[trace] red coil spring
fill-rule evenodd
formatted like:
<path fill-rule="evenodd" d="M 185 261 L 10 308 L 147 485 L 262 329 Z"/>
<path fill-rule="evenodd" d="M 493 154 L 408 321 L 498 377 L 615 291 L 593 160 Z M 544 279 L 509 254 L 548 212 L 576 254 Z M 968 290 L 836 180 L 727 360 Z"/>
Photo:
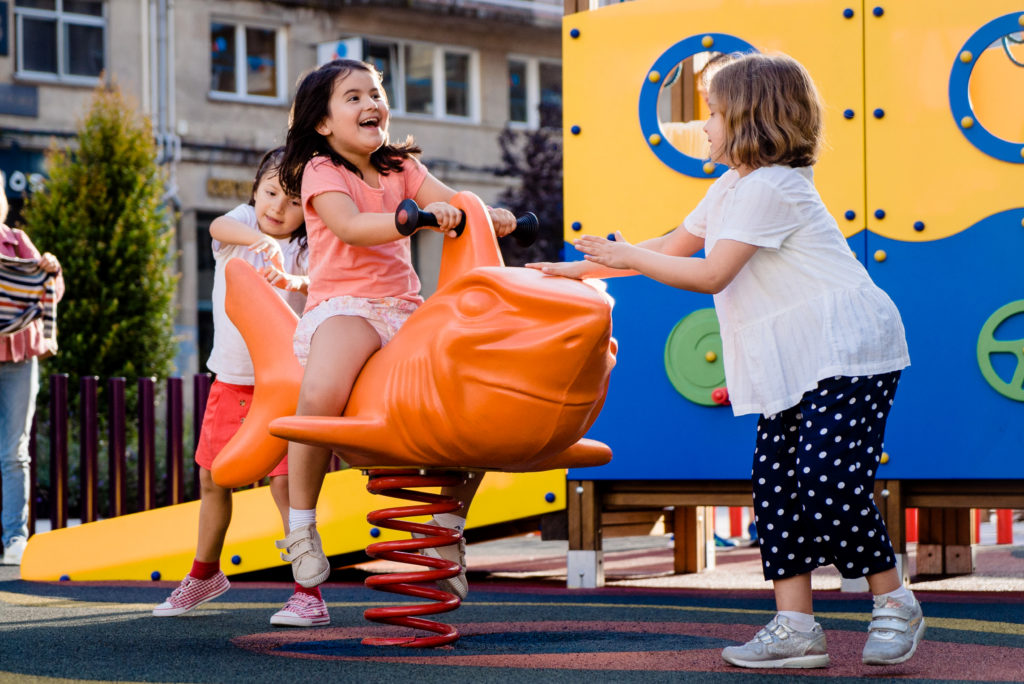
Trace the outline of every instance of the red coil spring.
<path fill-rule="evenodd" d="M 450 644 L 460 638 L 456 627 L 415 616 L 432 615 L 453 611 L 461 605 L 461 600 L 456 596 L 432 586 L 419 585 L 457 576 L 462 571 L 458 563 L 423 555 L 418 552 L 426 548 L 446 546 L 459 541 L 463 535 L 457 530 L 434 525 L 401 520 L 397 518 L 440 514 L 458 510 L 463 506 L 455 497 L 406 489 L 412 487 L 456 486 L 465 481 L 466 473 L 410 470 L 370 470 L 367 488 L 371 493 L 424 503 L 420 505 L 395 507 L 373 511 L 367 515 L 368 522 L 382 528 L 418 533 L 425 537 L 372 543 L 365 552 L 372 557 L 426 567 L 432 570 L 393 573 L 369 576 L 364 585 L 373 589 L 431 600 L 432 603 L 374 608 L 364 611 L 364 617 L 371 621 L 431 631 L 439 636 L 374 637 L 363 639 L 362 644 L 382 646 L 432 647 Z"/>

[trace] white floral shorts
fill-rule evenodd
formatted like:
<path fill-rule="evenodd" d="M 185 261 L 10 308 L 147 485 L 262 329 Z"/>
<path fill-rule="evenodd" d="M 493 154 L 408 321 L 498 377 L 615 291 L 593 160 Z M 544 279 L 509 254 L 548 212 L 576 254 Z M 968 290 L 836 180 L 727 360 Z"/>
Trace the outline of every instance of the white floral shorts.
<path fill-rule="evenodd" d="M 366 319 L 380 335 L 382 347 L 389 342 L 412 313 L 418 308 L 418 304 L 407 300 L 389 297 L 381 298 L 362 298 L 350 296 L 339 296 L 322 302 L 301 317 L 297 326 L 293 339 L 293 349 L 301 365 L 305 366 L 309 354 L 312 337 L 319 326 L 329 318 L 337 316 L 356 316 Z"/>

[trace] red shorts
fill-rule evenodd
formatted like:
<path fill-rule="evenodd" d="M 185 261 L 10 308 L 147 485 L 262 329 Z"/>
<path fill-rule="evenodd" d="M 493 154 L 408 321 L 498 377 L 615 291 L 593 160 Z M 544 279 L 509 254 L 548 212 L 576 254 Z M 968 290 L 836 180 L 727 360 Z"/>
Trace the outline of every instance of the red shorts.
<path fill-rule="evenodd" d="M 211 387 L 208 397 L 195 458 L 196 463 L 207 470 L 211 469 L 214 459 L 238 430 L 243 422 L 251 406 L 254 389 L 252 385 L 236 385 L 215 380 Z M 269 474 L 270 476 L 287 475 L 287 458 L 285 456 Z"/>

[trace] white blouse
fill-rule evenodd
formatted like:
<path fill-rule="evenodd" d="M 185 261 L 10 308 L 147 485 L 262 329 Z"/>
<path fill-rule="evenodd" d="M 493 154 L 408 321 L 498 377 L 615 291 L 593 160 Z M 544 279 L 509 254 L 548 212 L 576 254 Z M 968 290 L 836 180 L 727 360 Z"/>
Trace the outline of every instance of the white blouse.
<path fill-rule="evenodd" d="M 888 295 L 873 283 L 864 267 L 852 253 L 834 218 L 829 214 L 813 184 L 813 171 L 808 167 L 775 166 L 759 168 L 742 178 L 732 169 L 717 180 L 683 224 L 689 232 L 705 239 L 705 254 L 710 254 L 718 240 L 729 239 L 760 247 L 727 287 L 714 297 L 723 343 L 723 363 L 734 415 L 756 413 L 771 415 L 793 406 L 822 379 L 833 376 L 857 376 L 897 371 L 910 364 L 904 328 L 897 308 Z"/>

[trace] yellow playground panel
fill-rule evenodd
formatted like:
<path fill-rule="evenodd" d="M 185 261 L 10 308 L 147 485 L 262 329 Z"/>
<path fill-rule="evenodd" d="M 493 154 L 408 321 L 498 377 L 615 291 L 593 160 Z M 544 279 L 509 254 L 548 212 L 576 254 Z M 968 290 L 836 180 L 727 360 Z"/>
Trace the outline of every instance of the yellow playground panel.
<path fill-rule="evenodd" d="M 34 535 L 30 538 L 21 567 L 22 579 L 35 581 L 84 580 L 181 580 L 190 569 L 195 552 L 199 505 L 196 501 Z M 357 470 L 347 470 L 327 475 L 318 507 L 318 526 L 327 556 L 356 552 L 377 541 L 409 538 L 407 533 L 372 527 L 366 520 L 367 512 L 405 503 L 396 499 L 372 495 L 366 489 L 366 478 Z M 469 529 L 565 510 L 565 470 L 517 474 L 489 473 L 485 476 L 466 523 Z M 232 521 L 221 558 L 221 567 L 228 576 L 284 565 L 273 541 L 283 538 L 282 523 L 267 486 L 234 493 Z"/>
<path fill-rule="evenodd" d="M 827 143 L 815 172 L 817 187 L 847 238 L 866 228 L 879 235 L 907 241 L 936 240 L 969 227 L 990 213 L 1019 205 L 1019 189 L 1006 182 L 1007 163 L 981 154 L 956 128 L 950 113 L 950 60 L 971 33 L 994 18 L 1022 9 L 1015 0 L 989 0 L 983 3 L 858 3 L 830 0 L 680 2 L 676 0 L 639 0 L 566 16 L 563 22 L 565 181 L 565 238 L 571 240 L 581 233 L 603 235 L 619 230 L 632 242 L 653 237 L 679 225 L 721 171 L 707 173 L 697 159 L 690 174 L 663 161 L 671 154 L 665 112 L 659 111 L 658 91 L 671 75 L 678 58 L 714 51 L 784 52 L 807 66 L 825 102 Z M 1024 121 L 1019 106 L 1024 70 L 1004 57 L 999 46 L 987 45 L 969 58 L 969 97 L 980 124 L 1004 140 L 1024 140 Z M 1024 45 L 1009 43 L 1019 63 L 1024 63 Z M 644 117 L 653 117 L 653 126 L 643 126 Z"/>
<path fill-rule="evenodd" d="M 642 130 L 641 118 L 652 115 L 658 97 L 641 99 L 645 84 L 667 79 L 680 59 L 697 53 L 745 51 L 783 52 L 802 62 L 812 72 L 827 107 L 828 152 L 817 166 L 816 183 L 828 206 L 853 208 L 860 217 L 864 191 L 862 104 L 862 26 L 859 12 L 847 20 L 843 15 L 844 3 L 832 0 L 777 3 L 724 0 L 712 3 L 682 3 L 677 0 L 640 0 L 567 16 L 563 21 L 564 169 L 566 241 L 582 233 L 604 235 L 620 229 L 628 240 L 637 241 L 659 235 L 679 225 L 704 194 L 713 176 L 699 171 L 691 178 L 666 164 L 657 154 L 670 143 L 650 140 L 652 132 Z M 848 235 L 864 227 L 850 224 Z M 845 111 L 853 110 L 853 118 L 844 118 Z"/>

